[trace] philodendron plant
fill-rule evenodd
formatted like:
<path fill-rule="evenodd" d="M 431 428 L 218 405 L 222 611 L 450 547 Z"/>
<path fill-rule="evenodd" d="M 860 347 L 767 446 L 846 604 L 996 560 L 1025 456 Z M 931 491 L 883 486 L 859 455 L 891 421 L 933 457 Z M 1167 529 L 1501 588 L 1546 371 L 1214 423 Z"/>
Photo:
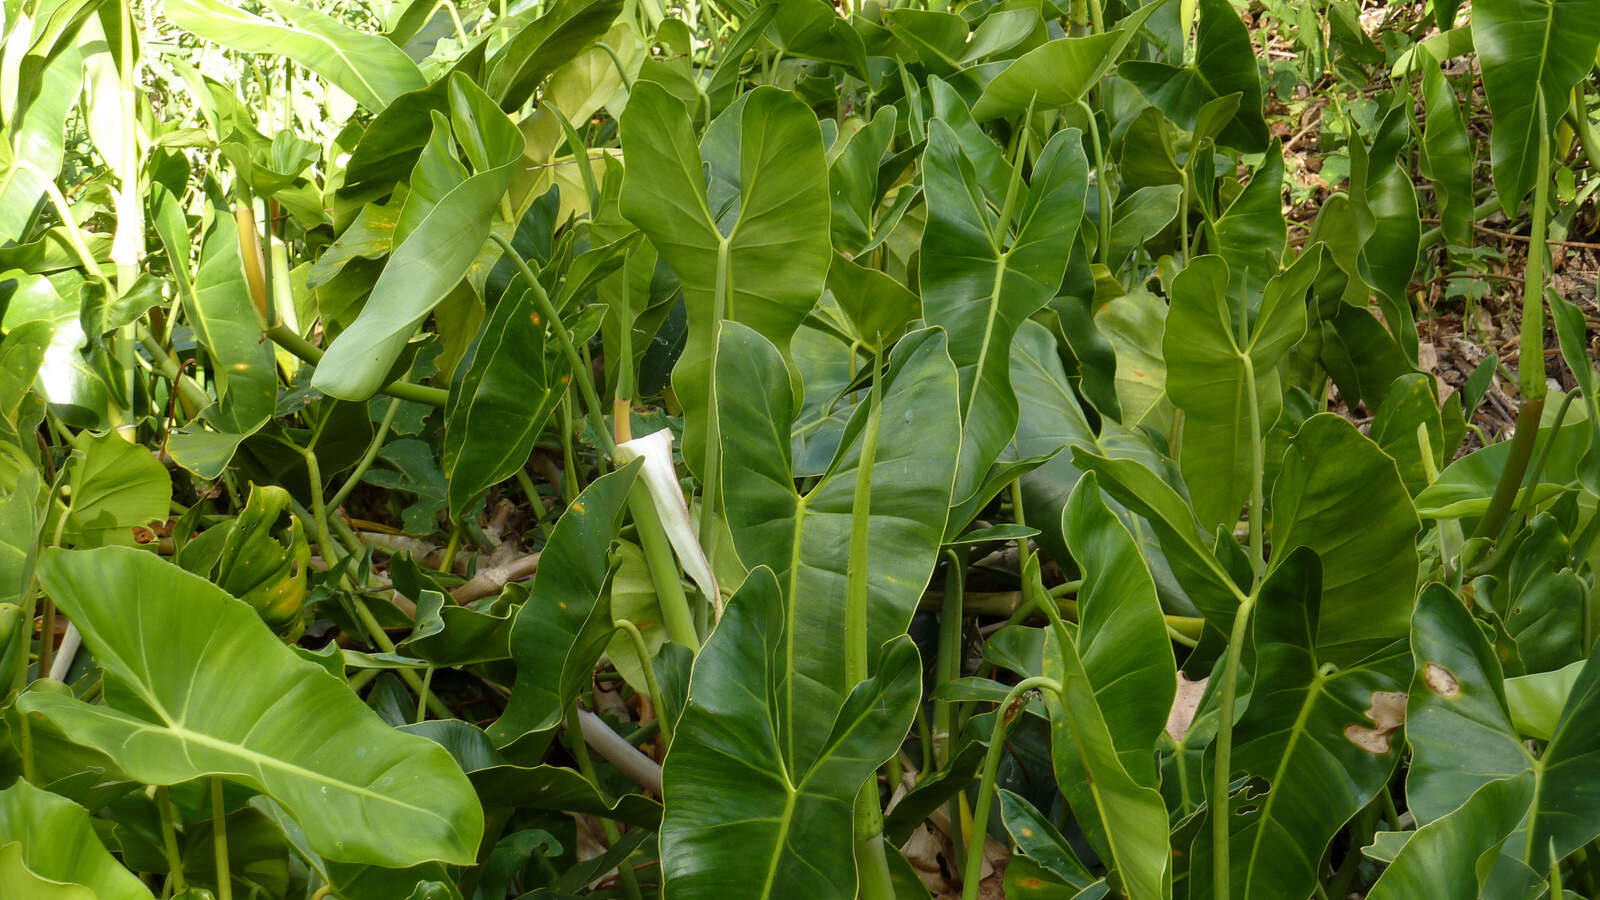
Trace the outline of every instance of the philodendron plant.
<path fill-rule="evenodd" d="M 1600 168 L 1592 110 L 1600 5 L 1507 0 L 1387 6 L 1209 0 L 842 0 L 456 0 L 164 0 L 21 0 L 5 3 L 0 79 L 0 896 L 24 898 L 827 900 L 1596 896 L 1600 878 L 1600 657 L 1594 651 L 1600 486 L 1600 385 L 1588 339 L 1595 299 L 1550 254 L 1587 247 Z M 1455 321 L 1467 368 L 1443 370 L 1435 341 Z M 1495 299 L 1515 341 L 1483 333 Z"/>

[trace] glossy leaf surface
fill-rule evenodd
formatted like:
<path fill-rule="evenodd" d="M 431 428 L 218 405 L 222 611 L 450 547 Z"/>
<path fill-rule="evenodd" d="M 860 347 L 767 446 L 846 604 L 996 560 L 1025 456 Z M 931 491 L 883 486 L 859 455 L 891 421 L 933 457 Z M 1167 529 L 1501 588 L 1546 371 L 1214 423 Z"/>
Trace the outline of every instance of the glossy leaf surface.
<path fill-rule="evenodd" d="M 282 645 L 246 604 L 151 554 L 121 547 L 88 551 L 52 551 L 39 560 L 39 579 L 81 631 L 107 676 L 107 705 L 93 705 L 56 693 L 30 692 L 17 701 L 24 714 L 48 720 L 71 740 L 107 754 L 125 772 L 150 784 L 174 784 L 220 774 L 262 790 L 292 811 L 314 848 L 328 859 L 399 867 L 431 859 L 460 863 L 472 861 L 483 826 L 478 801 L 455 763 L 436 746 L 392 731 L 338 681 Z M 250 679 L 232 677 L 234 669 L 249 670 Z M 131 622 L 124 611 L 140 610 Z"/>
<path fill-rule="evenodd" d="M 929 217 L 923 243 L 920 267 L 924 315 L 929 324 L 942 326 L 950 335 L 950 354 L 960 374 L 963 442 L 954 500 L 965 500 L 976 491 L 983 473 L 1011 439 L 1017 425 L 1017 403 L 1010 381 L 1006 350 L 1021 322 L 1043 306 L 1058 288 L 1067 263 L 1060 249 L 1075 240 L 1087 188 L 1087 162 L 1077 136 L 1070 131 L 1057 134 L 1042 152 L 1025 196 L 1020 185 L 1012 185 L 1021 204 L 1013 221 L 1004 221 L 986 203 L 971 163 L 963 153 L 957 133 L 941 120 L 934 120 L 923 164 Z"/>
<path fill-rule="evenodd" d="M 787 430 L 772 425 L 793 420 L 799 408 L 777 349 L 750 328 L 725 324 L 716 375 L 723 383 L 742 386 L 719 397 L 726 498 L 735 547 L 745 567 L 768 566 L 779 581 L 788 606 L 788 640 L 804 643 L 808 651 L 796 654 L 785 682 L 794 699 L 785 707 L 789 716 L 829 714 L 844 702 L 844 605 L 857 477 L 861 466 L 871 466 L 867 586 L 869 667 L 876 667 L 878 647 L 905 630 L 932 572 L 941 540 L 959 439 L 955 402 L 956 378 L 939 329 L 924 329 L 906 336 L 895 347 L 882 388 L 882 429 L 873 458 L 863 458 L 867 409 L 856 410 L 828 472 L 802 495 L 794 487 Z M 805 765 L 818 751 L 827 729 L 789 728 L 793 759 Z M 894 428 L 917 426 L 920 437 L 914 444 L 896 439 Z"/>
<path fill-rule="evenodd" d="M 879 649 L 877 674 L 854 688 L 837 712 L 804 704 L 792 691 L 797 674 L 787 669 L 796 640 L 793 605 L 784 602 L 779 582 L 770 569 L 758 566 L 728 604 L 727 611 L 697 659 L 689 695 L 664 772 L 665 815 L 661 830 L 663 870 L 670 893 L 681 898 L 720 898 L 735 895 L 760 899 L 797 895 L 844 900 L 855 896 L 856 882 L 849 815 L 859 787 L 894 750 L 910 724 L 920 692 L 920 662 L 914 644 L 902 634 Z M 820 742 L 803 760 L 793 745 L 799 729 L 817 731 Z"/>

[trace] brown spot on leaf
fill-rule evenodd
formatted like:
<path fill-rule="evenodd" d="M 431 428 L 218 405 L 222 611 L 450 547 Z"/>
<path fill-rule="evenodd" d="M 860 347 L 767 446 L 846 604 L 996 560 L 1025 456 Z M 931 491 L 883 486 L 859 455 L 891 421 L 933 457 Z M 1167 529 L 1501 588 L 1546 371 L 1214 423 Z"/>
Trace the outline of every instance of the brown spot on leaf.
<path fill-rule="evenodd" d="M 1448 669 L 1431 662 L 1424 667 L 1424 679 L 1429 689 L 1437 695 L 1446 698 L 1453 698 L 1459 696 L 1460 690 L 1458 679 Z"/>
<path fill-rule="evenodd" d="M 1404 723 L 1407 696 L 1404 692 L 1386 691 L 1374 691 L 1371 696 L 1371 704 L 1364 714 L 1371 723 L 1372 727 L 1356 723 L 1346 726 L 1344 733 L 1347 739 L 1363 750 L 1380 755 L 1390 752 L 1390 735 Z"/>

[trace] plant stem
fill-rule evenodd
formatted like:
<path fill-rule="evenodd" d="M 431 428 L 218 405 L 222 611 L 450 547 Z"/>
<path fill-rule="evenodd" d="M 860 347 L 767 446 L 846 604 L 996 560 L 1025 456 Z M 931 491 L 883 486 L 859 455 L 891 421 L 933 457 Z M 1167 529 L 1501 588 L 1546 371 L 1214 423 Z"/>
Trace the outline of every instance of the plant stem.
<path fill-rule="evenodd" d="M 345 482 L 326 505 L 335 510 L 339 509 L 374 462 L 381 449 L 396 416 L 402 401 L 398 398 L 393 398 L 390 403 L 367 449 Z"/>
<path fill-rule="evenodd" d="M 211 777 L 210 781 L 213 824 L 213 845 L 217 877 L 217 900 L 232 900 L 232 893 L 225 805 L 223 794 L 223 780 L 219 777 Z"/>
<path fill-rule="evenodd" d="M 1239 604 L 1231 632 L 1224 669 L 1216 743 L 1210 812 L 1213 841 L 1213 895 L 1219 898 L 1230 897 L 1229 838 L 1228 794 L 1231 772 L 1232 731 L 1238 684 L 1238 675 L 1244 642 L 1248 639 L 1250 619 L 1257 596 L 1253 592 Z"/>
<path fill-rule="evenodd" d="M 663 747 L 670 747 L 672 740 L 672 727 L 667 707 L 651 662 L 651 655 L 642 634 L 633 622 L 625 618 L 615 619 L 616 626 L 629 635 L 641 664 L 649 696 L 655 711 L 663 741 Z"/>
<path fill-rule="evenodd" d="M 426 714 L 428 710 L 428 701 L 432 698 L 431 687 L 431 682 L 436 667 L 428 666 L 421 680 L 421 691 L 415 717 L 415 723 L 420 724 L 426 720 Z"/>
<path fill-rule="evenodd" d="M 1600 173 L 1600 141 L 1597 141 L 1593 124 L 1589 118 L 1586 99 L 1580 87 L 1574 86 L 1572 93 L 1572 104 L 1568 112 L 1590 168 L 1596 173 Z"/>
<path fill-rule="evenodd" d="M 1544 277 L 1548 248 L 1546 244 L 1547 229 L 1550 153 L 1548 127 L 1546 123 L 1543 96 L 1540 91 L 1537 115 L 1539 127 L 1538 162 L 1534 185 L 1530 241 L 1525 273 L 1518 367 L 1518 386 L 1525 403 L 1543 400 L 1547 390 L 1544 358 Z"/>
<path fill-rule="evenodd" d="M 663 526 L 643 484 L 636 481 L 629 495 L 628 503 L 662 616 L 662 622 L 672 640 L 696 652 L 700 646 L 700 637 L 694 623 L 694 618 L 679 575 L 679 568 Z"/>
<path fill-rule="evenodd" d="M 1093 33 L 1099 34 L 1105 31 L 1102 7 L 1100 0 L 1088 0 L 1089 11 L 1092 28 Z"/>
<path fill-rule="evenodd" d="M 603 411 L 594 383 L 592 371 L 585 366 L 568 332 L 543 287 L 526 262 L 508 239 L 491 231 L 490 238 L 499 245 L 527 284 L 537 311 L 556 337 L 581 393 L 591 426 L 602 443 L 608 457 L 615 459 L 615 442 L 605 424 Z"/>
<path fill-rule="evenodd" d="M 1004 747 L 1004 735 L 1011 720 L 1007 713 L 1023 694 L 1036 689 L 1051 690 L 1066 703 L 1060 682 L 1044 676 L 1032 676 L 1021 681 L 1010 689 L 999 707 L 982 767 L 964 870 L 962 900 L 977 900 L 989 814 L 999 761 Z"/>
<path fill-rule="evenodd" d="M 420 403 L 436 408 L 445 408 L 449 393 L 443 389 L 397 380 L 381 387 L 380 392 L 389 396 Z M 318 364 L 324 352 L 281 323 L 266 329 L 264 334 L 276 344 L 296 357 L 313 365 Z"/>
<path fill-rule="evenodd" d="M 1257 584 L 1264 575 L 1266 568 L 1263 527 L 1264 517 L 1264 452 L 1262 428 L 1257 388 L 1254 375 L 1254 363 L 1247 351 L 1240 358 L 1244 368 L 1251 433 L 1251 495 L 1248 512 L 1250 557 Z"/>
<path fill-rule="evenodd" d="M 151 356 L 156 369 L 178 392 L 179 398 L 184 407 L 186 416 L 192 416 L 211 402 L 205 391 L 182 371 L 144 321 L 140 320 L 136 325 L 136 334 L 139 342 Z"/>
<path fill-rule="evenodd" d="M 1472 535 L 1476 538 L 1493 538 L 1497 536 L 1509 515 L 1517 493 L 1521 486 L 1537 440 L 1545 400 L 1543 396 L 1523 402 L 1519 409 L 1512 444 L 1506 463 L 1486 511 Z M 1463 560 L 1463 570 L 1476 560 Z"/>
<path fill-rule="evenodd" d="M 44 596 L 41 607 L 41 626 L 38 651 L 37 676 L 45 679 L 51 669 L 55 647 L 56 610 L 53 602 L 49 596 Z"/>
<path fill-rule="evenodd" d="M 875 358 L 869 397 L 868 418 L 864 427 L 853 496 L 851 533 L 847 570 L 844 618 L 844 688 L 847 693 L 869 677 L 868 588 L 872 477 L 880 432 L 882 408 L 881 358 Z M 864 900 L 894 900 L 895 893 L 890 879 L 882 832 L 883 824 L 876 777 L 869 777 L 857 795 L 854 816 L 855 854 L 861 879 L 860 896 Z"/>
<path fill-rule="evenodd" d="M 1523 492 L 1522 501 L 1519 508 L 1519 514 L 1524 520 L 1531 515 L 1536 488 L 1540 481 L 1546 464 L 1555 444 L 1553 437 L 1559 430 L 1577 394 L 1575 390 L 1566 393 L 1558 407 L 1550 427 L 1552 439 L 1545 442 L 1527 474 L 1527 488 Z"/>
<path fill-rule="evenodd" d="M 943 602 L 940 614 L 940 630 L 936 661 L 936 684 L 941 687 L 960 678 L 963 630 L 963 604 L 966 551 L 961 547 L 945 548 L 944 554 L 948 561 Z M 953 701 L 941 699 L 935 701 L 933 728 L 934 757 L 941 769 L 948 763 L 956 727 L 956 707 Z"/>
<path fill-rule="evenodd" d="M 11 651 L 16 654 L 16 661 L 9 679 L 11 693 L 18 693 L 27 686 L 28 664 L 31 653 L 32 631 L 38 597 L 38 593 L 31 578 L 30 583 L 23 586 L 22 604 L 23 608 L 16 630 L 16 644 Z M 26 717 L 21 717 L 25 723 Z"/>
<path fill-rule="evenodd" d="M 548 544 L 549 536 L 548 509 L 532 480 L 524 468 L 519 467 L 515 474 L 516 479 L 528 500 L 534 514 L 537 528 Z"/>
<path fill-rule="evenodd" d="M 163 847 L 169 868 L 168 879 L 172 894 L 181 893 L 187 889 L 182 858 L 177 842 L 174 813 L 167 786 L 156 786 L 154 800 L 158 813 L 163 842 Z"/>
<path fill-rule="evenodd" d="M 863 431 L 862 444 L 854 487 L 844 615 L 844 687 L 847 692 L 868 677 L 868 589 L 872 472 L 874 466 L 881 422 L 881 378 L 873 377 L 870 388 L 868 417 Z"/>
<path fill-rule="evenodd" d="M 1086 101 L 1080 101 L 1079 106 L 1086 113 L 1096 165 L 1096 180 L 1099 208 L 1099 234 L 1097 240 L 1096 255 L 1102 263 L 1106 262 L 1109 246 L 1111 227 L 1111 197 L 1109 180 L 1107 176 L 1105 159 L 1097 122 L 1094 111 Z"/>
<path fill-rule="evenodd" d="M 341 556 L 334 547 L 326 513 L 326 506 L 323 499 L 319 460 L 312 447 L 299 448 L 306 465 L 312 505 L 311 510 L 315 538 L 319 549 L 325 560 L 330 566 L 336 563 Z"/>
<path fill-rule="evenodd" d="M 580 772 L 606 803 L 610 802 L 607 792 L 600 786 L 583 734 L 583 727 L 579 704 L 575 699 L 571 704 L 568 720 L 568 727 L 571 733 L 572 750 Z M 618 865 L 617 870 L 626 896 L 631 900 L 642 900 L 635 873 L 625 858 Z M 602 830 L 609 844 L 614 845 L 620 840 L 620 834 L 613 820 L 601 817 L 600 822 Z"/>

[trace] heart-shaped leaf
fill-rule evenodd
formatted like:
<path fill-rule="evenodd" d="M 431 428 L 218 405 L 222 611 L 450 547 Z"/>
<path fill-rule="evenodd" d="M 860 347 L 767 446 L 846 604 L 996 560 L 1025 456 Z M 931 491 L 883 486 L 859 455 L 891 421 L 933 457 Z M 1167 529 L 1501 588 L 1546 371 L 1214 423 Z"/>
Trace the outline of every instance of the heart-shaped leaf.
<path fill-rule="evenodd" d="M 661 828 L 661 857 L 667 892 L 681 900 L 741 896 L 757 900 L 793 896 L 847 900 L 857 895 L 851 820 L 853 800 L 867 778 L 899 746 L 911 722 L 920 693 L 920 660 L 913 642 L 903 634 L 881 646 L 876 675 L 854 687 L 842 706 L 831 710 L 810 705 L 795 693 L 797 675 L 788 669 L 799 637 L 793 632 L 798 603 L 786 604 L 773 571 L 758 566 L 729 602 L 725 614 L 696 659 L 687 706 L 679 720 L 663 774 L 666 811 Z M 805 731 L 813 732 L 814 751 L 802 757 L 794 742 Z"/>
<path fill-rule="evenodd" d="M 57 693 L 32 691 L 16 699 L 21 713 L 46 719 L 72 741 L 104 753 L 126 774 L 148 784 L 175 784 L 217 774 L 261 790 L 287 808 L 301 824 L 313 849 L 328 859 L 399 867 L 434 859 L 463 865 L 474 861 L 483 825 L 477 797 L 455 763 L 437 745 L 392 731 L 342 683 L 283 645 L 249 606 L 148 552 L 111 547 L 87 551 L 48 551 L 39 562 L 39 576 L 44 587 L 78 627 L 106 676 L 106 705 L 94 705 Z"/>

